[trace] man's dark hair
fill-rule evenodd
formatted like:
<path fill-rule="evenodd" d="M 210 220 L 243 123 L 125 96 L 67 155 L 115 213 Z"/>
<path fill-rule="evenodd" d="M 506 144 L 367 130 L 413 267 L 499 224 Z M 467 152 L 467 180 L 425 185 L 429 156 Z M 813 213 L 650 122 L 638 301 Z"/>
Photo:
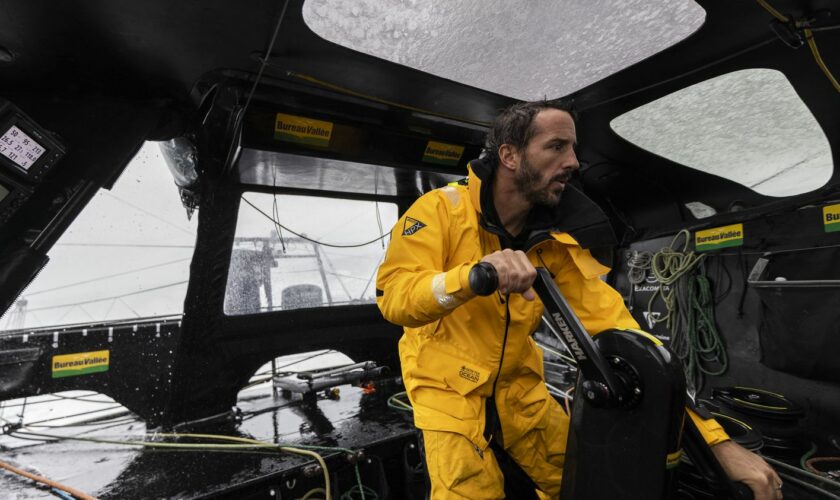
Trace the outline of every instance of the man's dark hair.
<path fill-rule="evenodd" d="M 508 144 L 513 146 L 520 150 L 524 149 L 535 134 L 533 123 L 535 116 L 541 111 L 548 109 L 557 109 L 570 113 L 573 119 L 577 119 L 577 114 L 574 110 L 571 101 L 558 99 L 517 103 L 507 108 L 495 118 L 487 135 L 484 148 L 484 155 L 494 167 L 499 161 L 498 151 L 501 145 Z"/>

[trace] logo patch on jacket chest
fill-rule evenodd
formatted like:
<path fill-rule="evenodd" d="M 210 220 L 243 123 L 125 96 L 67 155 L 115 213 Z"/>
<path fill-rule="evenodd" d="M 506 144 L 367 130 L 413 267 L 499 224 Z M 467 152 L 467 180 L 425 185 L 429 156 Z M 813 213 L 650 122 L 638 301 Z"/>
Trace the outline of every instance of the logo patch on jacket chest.
<path fill-rule="evenodd" d="M 475 370 L 465 367 L 467 366 L 462 366 L 459 371 L 459 376 L 474 383 L 479 381 L 479 372 Z"/>
<path fill-rule="evenodd" d="M 403 236 L 410 236 L 414 234 L 426 226 L 425 224 L 418 220 L 408 217 L 407 216 L 404 225 Z"/>

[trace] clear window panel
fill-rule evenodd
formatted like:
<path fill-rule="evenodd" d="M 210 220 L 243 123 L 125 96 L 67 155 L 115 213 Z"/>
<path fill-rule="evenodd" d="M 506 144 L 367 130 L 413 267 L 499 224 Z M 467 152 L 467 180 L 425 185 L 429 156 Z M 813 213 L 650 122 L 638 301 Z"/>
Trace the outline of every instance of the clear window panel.
<path fill-rule="evenodd" d="M 451 80 L 514 98 L 528 100 L 564 96 L 645 59 L 688 37 L 704 23 L 705 11 L 696 2 L 689 0 L 643 0 L 555 1 L 537 0 L 518 2 L 499 0 L 419 1 L 412 0 L 307 0 L 303 8 L 303 17 L 308 26 L 321 37 L 354 50 Z"/>
<path fill-rule="evenodd" d="M 197 216 L 189 220 L 181 202 L 179 192 L 155 142 L 147 142 L 128 165 L 111 190 L 101 189 L 73 222 L 49 252 L 49 262 L 0 320 L 0 331 L 84 324 L 182 314 L 197 230 Z"/>
<path fill-rule="evenodd" d="M 619 116 L 610 123 L 614 131 L 637 146 L 680 164 L 737 182 L 763 195 L 781 197 L 805 193 L 819 188 L 827 183 L 834 171 L 829 141 L 813 116 L 782 72 L 769 69 L 749 69 L 730 73 L 685 88 Z"/>
<path fill-rule="evenodd" d="M 302 196 L 247 193 L 242 197 L 228 275 L 224 306 L 227 315 L 251 314 L 271 311 L 375 303 L 375 276 L 388 244 L 389 231 L 397 219 L 397 206 L 391 203 Z"/>

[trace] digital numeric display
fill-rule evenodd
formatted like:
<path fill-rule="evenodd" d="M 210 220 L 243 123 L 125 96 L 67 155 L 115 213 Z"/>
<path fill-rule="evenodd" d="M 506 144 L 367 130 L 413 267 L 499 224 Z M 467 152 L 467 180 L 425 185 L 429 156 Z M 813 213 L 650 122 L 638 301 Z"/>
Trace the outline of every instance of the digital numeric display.
<path fill-rule="evenodd" d="M 25 171 L 29 170 L 30 166 L 34 164 L 46 151 L 44 147 L 15 125 L 13 125 L 0 136 L 0 153 Z"/>

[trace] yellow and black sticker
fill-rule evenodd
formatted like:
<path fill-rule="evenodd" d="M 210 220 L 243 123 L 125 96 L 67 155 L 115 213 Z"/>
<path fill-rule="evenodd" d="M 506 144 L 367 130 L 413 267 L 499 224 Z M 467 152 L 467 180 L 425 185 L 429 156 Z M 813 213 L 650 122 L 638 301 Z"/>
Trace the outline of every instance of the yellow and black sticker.
<path fill-rule="evenodd" d="M 100 372 L 108 371 L 110 355 L 108 350 L 100 350 L 102 351 L 87 352 L 59 355 L 53 356 L 52 361 L 52 378 L 58 378 L 83 375 Z"/>
<path fill-rule="evenodd" d="M 743 228 L 743 224 L 736 224 L 695 232 L 695 249 L 699 252 L 731 247 L 742 246 L 744 233 Z"/>
<path fill-rule="evenodd" d="M 277 113 L 275 123 L 274 138 L 278 140 L 312 146 L 328 147 L 329 145 L 333 130 L 333 123 L 326 121 L 318 120 L 281 113 Z"/>
<path fill-rule="evenodd" d="M 840 204 L 836 204 L 823 207 L 823 220 L 825 232 L 840 232 Z"/>
<path fill-rule="evenodd" d="M 435 141 L 428 141 L 422 159 L 423 162 L 449 166 L 455 166 L 459 163 L 464 151 L 464 147 Z"/>
<path fill-rule="evenodd" d="M 410 217 L 406 217 L 404 224 L 403 236 L 410 236 L 414 234 L 425 227 L 427 226 L 420 221 L 416 219 Z"/>

